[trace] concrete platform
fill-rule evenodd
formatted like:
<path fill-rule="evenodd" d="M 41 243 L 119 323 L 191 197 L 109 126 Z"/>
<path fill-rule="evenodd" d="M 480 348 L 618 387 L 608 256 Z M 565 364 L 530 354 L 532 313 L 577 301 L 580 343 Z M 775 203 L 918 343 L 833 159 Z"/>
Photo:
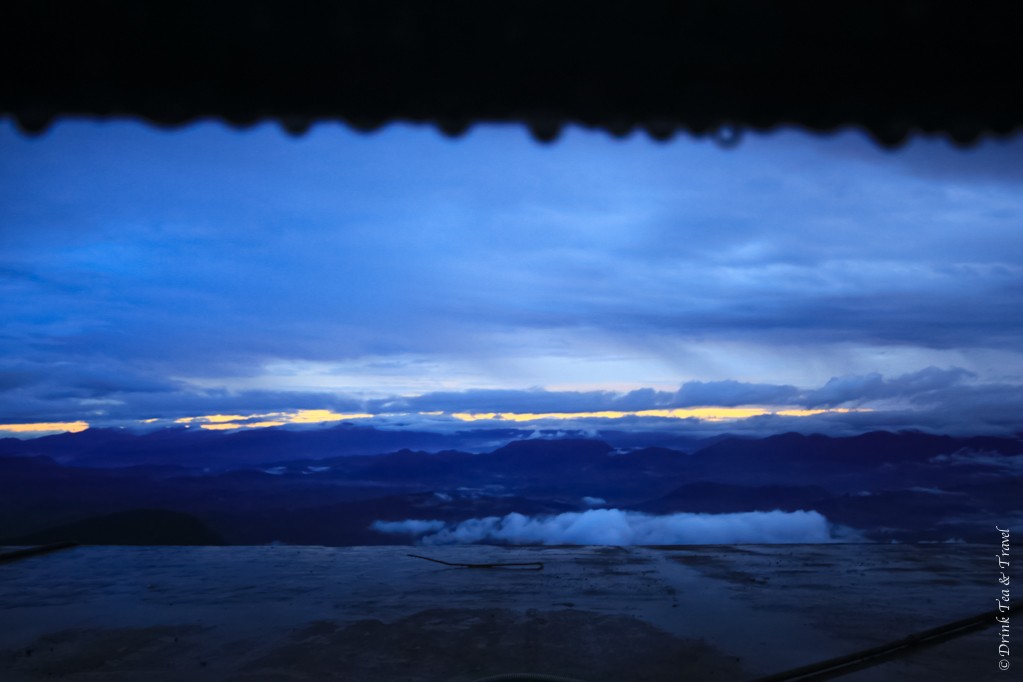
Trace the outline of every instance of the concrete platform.
<path fill-rule="evenodd" d="M 0 680 L 229 680 L 233 681 L 350 680 L 470 681 L 488 675 L 526 671 L 600 680 L 745 680 L 873 646 L 993 608 L 998 591 L 992 547 L 965 545 L 751 545 L 671 548 L 610 547 L 508 548 L 484 546 L 433 547 L 80 547 L 0 565 Z M 996 631 L 991 628 L 843 678 L 852 681 L 1008 680 L 1014 675 L 998 671 Z M 543 571 L 450 568 L 407 557 L 409 551 L 455 562 L 544 562 Z"/>

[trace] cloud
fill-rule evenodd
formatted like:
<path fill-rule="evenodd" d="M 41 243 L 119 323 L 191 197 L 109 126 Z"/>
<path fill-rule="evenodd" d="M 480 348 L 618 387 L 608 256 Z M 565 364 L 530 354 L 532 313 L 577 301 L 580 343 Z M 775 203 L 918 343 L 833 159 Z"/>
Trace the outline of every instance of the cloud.
<path fill-rule="evenodd" d="M 786 384 L 755 383 L 732 380 L 705 382 L 685 382 L 674 392 L 644 388 L 621 393 L 610 391 L 554 391 L 537 388 L 523 390 L 505 389 L 473 389 L 456 392 L 429 392 L 414 397 L 376 400 L 367 402 L 367 409 L 378 411 L 402 409 L 406 410 L 478 413 L 551 413 L 632 412 L 709 407 L 735 407 L 744 406 L 824 408 L 898 398 L 922 404 L 948 398 L 945 389 L 962 387 L 967 380 L 976 378 L 976 374 L 959 366 L 943 369 L 931 366 L 918 371 L 887 378 L 878 373 L 832 377 L 824 386 L 813 389 L 802 389 Z"/>
<path fill-rule="evenodd" d="M 974 373 L 959 367 L 944 369 L 931 366 L 916 372 L 906 374 L 886 380 L 880 373 L 845 376 L 832 378 L 822 388 L 806 393 L 801 402 L 808 407 L 832 406 L 893 398 L 906 398 L 919 403 L 929 402 L 941 391 L 962 384 L 964 380 L 976 377 Z"/>
<path fill-rule="evenodd" d="M 25 360 L 0 362 L 0 392 L 14 390 L 32 386 L 52 396 L 90 398 L 95 399 L 108 397 L 115 394 L 152 393 L 164 393 L 183 388 L 184 384 L 151 371 L 140 370 L 113 359 L 102 361 L 74 361 L 64 358 L 48 363 L 36 362 Z"/>
<path fill-rule="evenodd" d="M 0 357 L 23 359 L 0 370 L 0 416 L 31 421 L 102 420 L 311 409 L 394 411 L 596 412 L 755 404 L 829 406 L 895 399 L 932 413 L 919 419 L 937 424 L 943 416 L 1004 424 L 1021 399 L 1009 395 L 1023 372 L 1023 265 L 1023 195 L 1016 190 L 1022 141 L 982 146 L 969 155 L 920 139 L 902 154 L 882 153 L 860 136 L 753 135 L 734 154 L 688 139 L 664 146 L 634 139 L 623 143 L 579 129 L 567 132 L 555 150 L 524 143 L 520 130 L 484 125 L 457 144 L 410 126 L 394 126 L 372 139 L 322 125 L 298 143 L 266 125 L 243 133 L 204 123 L 170 135 L 139 125 L 62 122 L 44 140 L 26 140 L 0 122 L 0 318 L 5 321 Z M 1004 383 L 1004 400 L 971 379 Z M 594 387 L 599 390 L 544 390 L 533 386 Z M 324 367 L 318 374 L 294 370 L 304 363 Z"/>
<path fill-rule="evenodd" d="M 845 403 L 862 401 L 869 395 L 879 395 L 883 393 L 885 384 L 882 376 L 878 373 L 872 373 L 868 375 L 835 377 L 829 380 L 825 386 L 809 394 L 806 399 L 806 403 L 811 406 L 822 405 L 837 405 Z"/>
<path fill-rule="evenodd" d="M 593 411 L 611 409 L 621 395 L 610 391 L 550 391 L 540 388 L 526 389 L 473 389 L 461 391 L 434 391 L 417 396 L 381 399 L 369 402 L 370 408 L 380 411 L 396 410 L 415 411 L 472 412 L 481 411 L 516 412 Z"/>
<path fill-rule="evenodd" d="M 784 512 L 780 511 L 724 514 L 701 514 L 683 513 L 659 516 L 614 509 L 594 509 L 579 513 L 572 512 L 551 516 L 529 517 L 515 512 L 502 517 L 473 518 L 452 525 L 437 521 L 410 520 L 397 522 L 375 522 L 372 527 L 383 533 L 418 535 L 421 543 L 430 545 L 449 544 L 494 543 L 558 545 L 640 545 L 828 542 L 833 540 L 827 519 L 815 511 Z"/>
<path fill-rule="evenodd" d="M 671 399 L 669 407 L 721 406 L 728 407 L 744 405 L 787 405 L 799 402 L 800 391 L 795 387 L 788 385 L 760 384 L 750 383 L 731 380 L 711 382 L 685 382 Z"/>
<path fill-rule="evenodd" d="M 28 386 L 39 382 L 42 379 L 30 372 L 6 369 L 0 369 L 0 392 L 7 391 Z"/>
<path fill-rule="evenodd" d="M 519 419 L 527 419 L 531 429 L 566 430 L 598 438 L 607 430 L 642 432 L 671 431 L 693 437 L 707 437 L 725 432 L 757 436 L 783 431 L 818 432 L 844 436 L 876 429 L 913 429 L 954 434 L 1012 434 L 1019 430 L 1019 415 L 1023 410 L 1023 394 L 1018 383 L 981 382 L 975 373 L 960 367 L 931 367 L 890 377 L 877 373 L 836 376 L 817 388 L 798 388 L 790 385 L 734 381 L 684 382 L 675 392 L 649 388 L 627 391 L 566 391 L 541 389 L 473 389 L 462 391 L 425 392 L 419 395 L 366 398 L 334 391 L 268 390 L 235 390 L 197 386 L 181 379 L 163 379 L 158 373 L 117 360 L 107 364 L 62 362 L 49 366 L 38 362 L 10 361 L 0 364 L 0 376 L 9 379 L 0 389 L 0 420 L 15 423 L 85 421 L 94 426 L 132 425 L 144 419 L 159 427 L 187 417 L 205 423 L 219 415 L 236 415 L 235 425 L 335 421 L 358 417 L 370 425 L 393 429 L 414 429 L 452 433 L 471 428 L 508 429 Z M 701 404 L 716 405 L 710 408 L 682 406 Z"/>
<path fill-rule="evenodd" d="M 84 386 L 75 382 L 64 382 L 60 371 L 49 377 L 43 376 L 37 381 L 0 391 L 0 415 L 10 421 L 71 421 L 83 419 L 97 425 L 125 425 L 142 420 L 155 419 L 171 422 L 180 418 L 222 414 L 253 415 L 310 410 L 329 410 L 341 413 L 361 413 L 363 401 L 329 392 L 285 391 L 205 389 L 180 382 L 154 383 L 147 387 L 143 380 L 137 383 L 112 383 L 118 375 L 118 368 L 112 368 L 110 381 L 100 389 L 96 384 Z"/>
<path fill-rule="evenodd" d="M 457 412 L 536 413 L 634 412 L 639 411 L 682 409 L 701 407 L 774 406 L 800 406 L 808 404 L 807 394 L 794 386 L 725 380 L 712 382 L 686 382 L 675 392 L 643 388 L 623 393 L 605 390 L 589 391 L 554 391 L 537 388 L 523 390 L 507 389 L 473 389 L 456 392 L 430 392 L 414 397 L 373 400 L 367 403 L 367 408 L 376 411 L 396 410 Z M 848 381 L 855 387 L 862 383 L 858 377 L 831 381 Z M 810 392 L 810 399 L 819 403 L 818 392 Z M 854 398 L 845 396 L 837 404 Z M 858 395 L 869 397 L 862 391 Z M 877 380 L 884 381 L 878 374 Z"/>

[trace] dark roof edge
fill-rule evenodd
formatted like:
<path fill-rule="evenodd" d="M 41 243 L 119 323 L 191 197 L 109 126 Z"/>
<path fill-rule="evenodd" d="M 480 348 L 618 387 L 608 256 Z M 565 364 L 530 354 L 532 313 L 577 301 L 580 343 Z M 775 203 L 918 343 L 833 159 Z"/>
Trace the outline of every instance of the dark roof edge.
<path fill-rule="evenodd" d="M 1023 4 L 1010 2 L 943 3 L 906 0 L 754 3 L 731 0 L 632 3 L 616 7 L 553 2 L 484 3 L 382 0 L 372 3 L 303 3 L 257 0 L 244 3 L 101 1 L 63 4 L 44 0 L 5 10 L 0 36 L 0 113 L 14 116 L 24 131 L 41 132 L 52 119 L 67 115 L 138 117 L 158 125 L 179 125 L 210 116 L 238 126 L 271 119 L 298 134 L 317 121 L 338 120 L 364 131 L 398 120 L 429 123 L 454 136 L 478 122 L 523 122 L 541 139 L 553 139 L 562 126 L 576 124 L 622 135 L 638 128 L 661 140 L 681 131 L 718 135 L 726 144 L 736 131 L 796 126 L 816 132 L 859 126 L 885 146 L 897 146 L 914 133 L 938 134 L 965 146 L 987 136 L 1011 134 L 1023 126 L 1023 105 L 1013 95 L 1023 61 L 1016 32 L 1023 23 Z"/>

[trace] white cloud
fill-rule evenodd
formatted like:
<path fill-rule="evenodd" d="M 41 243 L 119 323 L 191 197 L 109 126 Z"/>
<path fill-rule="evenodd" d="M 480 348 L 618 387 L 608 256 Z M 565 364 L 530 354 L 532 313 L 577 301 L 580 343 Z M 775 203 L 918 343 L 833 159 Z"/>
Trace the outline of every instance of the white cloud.
<path fill-rule="evenodd" d="M 529 517 L 515 512 L 501 517 L 473 518 L 453 525 L 438 521 L 409 520 L 397 522 L 375 522 L 371 527 L 383 533 L 421 535 L 420 542 L 427 545 L 489 543 L 561 545 L 619 545 L 724 544 L 747 543 L 824 543 L 834 540 L 827 519 L 816 511 L 784 512 L 780 511 L 721 514 L 704 514 L 682 513 L 658 516 L 616 509 L 594 509 L 579 513 L 564 513 L 553 516 Z"/>

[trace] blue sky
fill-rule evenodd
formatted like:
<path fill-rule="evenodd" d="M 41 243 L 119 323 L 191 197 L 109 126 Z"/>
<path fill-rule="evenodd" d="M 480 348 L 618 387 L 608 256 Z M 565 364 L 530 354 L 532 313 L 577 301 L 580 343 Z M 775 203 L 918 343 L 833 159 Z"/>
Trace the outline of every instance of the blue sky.
<path fill-rule="evenodd" d="M 916 427 L 937 430 L 1018 432 L 1023 395 L 1023 140 L 989 142 L 966 152 L 937 139 L 918 138 L 897 153 L 879 149 L 855 131 L 822 138 L 794 131 L 747 136 L 735 150 L 683 136 L 667 144 L 570 128 L 554 145 L 539 145 L 519 126 L 479 126 L 454 141 L 425 126 L 395 125 L 368 136 L 326 123 L 297 139 L 268 124 L 239 132 L 211 122 L 169 131 L 131 122 L 64 121 L 40 138 L 24 138 L 5 120 L 0 132 L 0 424 L 84 421 L 100 426 L 218 414 L 254 415 L 318 409 L 355 414 L 401 413 L 441 427 L 452 413 L 579 413 L 725 407 L 761 409 L 748 428 L 818 430 Z M 785 410 L 837 410 L 813 415 L 774 415 Z M 619 424 L 644 422 L 644 415 L 624 415 Z M 576 423 L 605 423 L 604 417 L 580 416 Z"/>

